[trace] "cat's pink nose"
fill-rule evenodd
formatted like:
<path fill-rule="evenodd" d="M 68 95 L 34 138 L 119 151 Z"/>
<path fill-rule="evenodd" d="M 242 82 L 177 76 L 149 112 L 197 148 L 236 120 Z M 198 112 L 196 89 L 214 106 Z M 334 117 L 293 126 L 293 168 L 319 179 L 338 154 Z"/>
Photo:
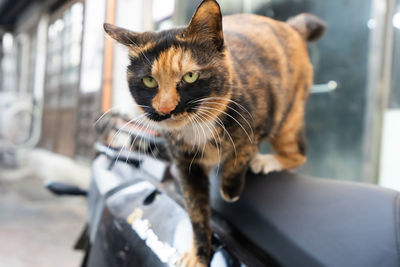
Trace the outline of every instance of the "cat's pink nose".
<path fill-rule="evenodd" d="M 174 110 L 176 106 L 174 105 L 164 105 L 159 107 L 159 111 L 163 113 L 164 114 L 169 114 Z"/>
<path fill-rule="evenodd" d="M 152 103 L 152 105 L 156 111 L 162 114 L 166 115 L 171 113 L 176 107 L 179 101 L 179 96 L 176 90 L 162 90 L 153 98 Z"/>

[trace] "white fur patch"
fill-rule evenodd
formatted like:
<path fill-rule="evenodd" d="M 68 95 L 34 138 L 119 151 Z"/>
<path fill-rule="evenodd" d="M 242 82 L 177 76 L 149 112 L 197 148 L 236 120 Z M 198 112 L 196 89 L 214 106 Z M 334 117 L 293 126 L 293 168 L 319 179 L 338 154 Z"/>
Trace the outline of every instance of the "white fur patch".
<path fill-rule="evenodd" d="M 183 129 L 182 127 L 181 133 L 185 143 L 192 145 L 196 145 L 200 146 L 204 144 L 209 140 L 215 138 L 219 141 L 217 132 L 215 128 L 215 122 L 213 121 L 206 121 L 208 122 L 204 122 L 193 124 L 187 124 Z"/>
<path fill-rule="evenodd" d="M 259 174 L 257 173 L 267 174 L 271 172 L 283 170 L 281 165 L 274 155 L 270 154 L 261 154 L 259 153 L 251 159 L 250 163 L 250 167 L 253 172 Z"/>

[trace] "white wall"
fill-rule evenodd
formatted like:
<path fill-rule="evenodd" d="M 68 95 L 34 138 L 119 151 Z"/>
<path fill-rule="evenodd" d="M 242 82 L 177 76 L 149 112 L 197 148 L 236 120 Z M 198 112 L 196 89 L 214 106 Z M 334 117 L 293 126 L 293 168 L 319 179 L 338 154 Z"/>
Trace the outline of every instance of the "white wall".
<path fill-rule="evenodd" d="M 92 0 L 85 0 L 84 19 L 84 26 L 83 31 L 82 50 L 81 73 L 81 80 L 80 89 L 82 93 L 87 93 L 99 91 L 102 85 L 103 58 L 104 42 L 104 35 L 103 24 L 105 20 L 106 6 L 106 1 Z"/>
<path fill-rule="evenodd" d="M 127 49 L 123 46 L 118 44 L 115 42 L 114 58 L 113 87 L 113 107 L 118 107 L 119 112 L 132 116 L 136 115 L 134 102 L 130 94 L 126 77 L 126 68 L 129 62 Z M 143 10 L 144 10 L 145 0 L 117 0 L 116 15 L 116 21 L 115 23 L 117 26 L 140 32 L 145 28 Z"/>
<path fill-rule="evenodd" d="M 380 165 L 379 184 L 382 186 L 394 189 L 400 191 L 400 153 L 399 155 L 400 147 L 400 109 L 389 109 L 385 111 L 384 117 L 382 137 L 381 156 Z"/>

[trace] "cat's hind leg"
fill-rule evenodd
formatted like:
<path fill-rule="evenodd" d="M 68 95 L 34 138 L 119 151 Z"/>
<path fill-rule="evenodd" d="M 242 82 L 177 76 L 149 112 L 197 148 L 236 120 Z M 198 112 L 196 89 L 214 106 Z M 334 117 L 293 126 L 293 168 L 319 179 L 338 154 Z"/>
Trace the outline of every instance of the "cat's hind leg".
<path fill-rule="evenodd" d="M 262 154 L 258 153 L 252 158 L 250 162 L 250 166 L 251 170 L 255 173 L 261 173 L 265 174 L 276 171 L 287 170 L 293 169 L 301 165 L 306 162 L 305 147 L 305 140 L 303 132 L 299 131 L 295 136 L 290 136 L 286 135 L 282 137 L 276 137 L 271 143 L 278 155 L 268 154 Z"/>
<path fill-rule="evenodd" d="M 304 130 L 304 101 L 300 101 L 295 104 L 278 131 L 270 140 L 270 142 L 277 154 L 276 155 L 270 154 L 257 154 L 250 160 L 250 167 L 253 172 L 266 174 L 270 172 L 285 170 L 290 170 L 300 166 L 301 165 L 306 162 L 306 142 Z"/>

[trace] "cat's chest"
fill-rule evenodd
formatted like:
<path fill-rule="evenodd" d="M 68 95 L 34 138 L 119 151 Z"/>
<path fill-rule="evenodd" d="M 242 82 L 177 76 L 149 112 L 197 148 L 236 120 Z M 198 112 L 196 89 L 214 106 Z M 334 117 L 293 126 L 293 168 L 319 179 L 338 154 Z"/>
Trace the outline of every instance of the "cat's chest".
<path fill-rule="evenodd" d="M 216 127 L 215 122 L 201 122 L 203 123 L 190 124 L 183 128 L 179 132 L 179 136 L 186 145 L 197 147 L 204 146 L 211 142 L 211 141 L 218 142 L 220 138 L 218 134 L 218 130 Z"/>
<path fill-rule="evenodd" d="M 192 157 L 193 162 L 197 162 L 211 167 L 217 165 L 223 159 L 224 151 L 222 143 L 224 142 L 224 136 L 220 134 L 223 133 L 221 128 L 216 126 L 214 122 L 204 122 L 188 125 L 178 131 L 170 132 L 169 137 L 169 148 L 172 155 L 176 155 L 179 159 L 184 155 L 187 157 Z"/>

